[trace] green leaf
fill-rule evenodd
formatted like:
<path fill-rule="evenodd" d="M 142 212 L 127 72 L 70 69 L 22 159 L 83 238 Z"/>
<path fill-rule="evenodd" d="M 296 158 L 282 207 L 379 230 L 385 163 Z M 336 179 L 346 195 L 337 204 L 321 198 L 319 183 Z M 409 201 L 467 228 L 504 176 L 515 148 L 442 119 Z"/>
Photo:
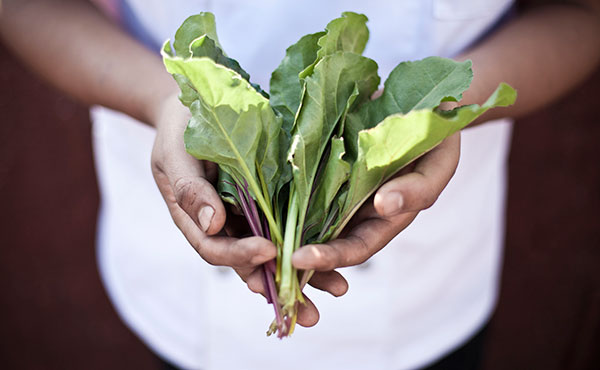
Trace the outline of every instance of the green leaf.
<path fill-rule="evenodd" d="M 373 127 L 389 115 L 399 113 L 407 113 L 412 110 L 427 109 L 432 109 L 436 107 L 443 101 L 457 101 L 462 98 L 462 94 L 469 86 L 472 79 L 471 61 L 457 62 L 450 59 L 435 57 L 430 57 L 419 61 L 400 63 L 391 73 L 384 85 L 384 91 L 380 97 L 364 104 L 348 115 L 346 127 L 344 134 L 348 151 L 351 158 L 356 158 L 357 152 L 357 146 L 358 132 L 364 129 Z"/>
<path fill-rule="evenodd" d="M 345 152 L 343 138 L 332 137 L 331 141 L 330 152 L 321 175 L 319 175 L 318 184 L 311 198 L 305 222 L 307 231 L 310 228 L 306 235 L 307 239 L 319 233 L 323 227 L 334 199 L 339 190 L 349 177 L 350 173 L 350 164 L 342 159 Z"/>
<path fill-rule="evenodd" d="M 363 52 L 369 37 L 369 31 L 366 25 L 368 18 L 364 15 L 351 12 L 343 12 L 342 17 L 332 20 L 326 27 L 326 32 L 318 41 L 319 48 L 316 59 L 300 73 L 300 78 L 304 78 L 312 73 L 314 68 L 319 61 L 326 56 L 341 51 L 359 54 Z"/>
<path fill-rule="evenodd" d="M 282 128 L 282 116 L 276 116 L 274 122 L 272 118 L 273 111 L 264 109 L 261 113 L 266 116 L 260 121 L 267 124 L 262 126 L 262 134 L 260 138 L 257 150 L 257 165 L 261 181 L 267 189 L 269 199 L 273 199 L 276 193 L 283 185 L 291 179 L 291 170 L 289 166 L 286 162 L 286 152 L 289 145 L 289 140 Z"/>
<path fill-rule="evenodd" d="M 226 56 L 222 50 L 217 46 L 215 42 L 206 35 L 202 35 L 191 42 L 189 49 L 191 53 L 191 57 L 208 57 L 217 63 L 226 67 L 238 73 L 246 80 L 250 82 L 250 76 L 240 65 L 236 60 Z M 264 96 L 268 98 L 268 94 L 257 84 L 251 83 L 255 90 L 262 94 Z"/>
<path fill-rule="evenodd" d="M 429 110 L 421 110 L 412 112 L 406 115 L 394 115 L 387 118 L 375 128 L 359 132 L 359 152 L 364 153 L 368 169 L 387 166 L 403 166 L 439 143 L 444 139 L 464 127 L 492 107 L 501 107 L 513 104 L 516 98 L 516 91 L 503 82 L 482 106 L 474 105 L 463 106 L 451 111 L 437 113 Z"/>
<path fill-rule="evenodd" d="M 219 171 L 217 187 L 217 190 L 221 198 L 226 202 L 231 204 L 237 208 L 240 209 L 241 202 L 235 184 L 235 180 L 229 174 L 224 171 Z"/>
<path fill-rule="evenodd" d="M 343 12 L 342 17 L 332 20 L 326 27 L 326 35 L 320 38 L 318 43 L 320 47 L 318 54 L 319 58 L 332 54 L 338 51 L 346 51 L 361 55 L 364 50 L 369 37 L 369 31 L 366 25 L 368 19 L 365 15 L 352 12 Z"/>
<path fill-rule="evenodd" d="M 262 118 L 260 106 L 253 105 L 242 111 L 236 112 L 230 106 L 222 105 L 211 107 L 202 100 L 196 100 L 190 107 L 192 116 L 185 131 L 184 138 L 187 151 L 198 159 L 211 161 L 217 163 L 225 170 L 236 179 L 236 183 L 243 185 L 243 180 L 259 183 L 256 173 L 256 154 L 261 132 Z"/>
<path fill-rule="evenodd" d="M 236 111 L 247 110 L 249 106 L 256 105 L 268 105 L 268 99 L 258 93 L 249 83 L 236 72 L 230 69 L 215 63 L 212 59 L 206 57 L 185 59 L 178 57 L 171 57 L 165 52 L 163 55 L 163 61 L 168 71 L 172 74 L 177 74 L 186 77 L 188 81 L 188 87 L 194 90 L 209 106 L 228 105 Z"/>
<path fill-rule="evenodd" d="M 366 26 L 367 17 L 361 14 L 346 12 L 339 18 L 335 19 L 328 24 L 325 32 L 320 32 L 303 36 L 297 43 L 289 47 L 286 51 L 286 55 L 276 70 L 273 72 L 270 83 L 271 104 L 284 118 L 284 127 L 289 133 L 293 125 L 295 116 L 298 111 L 302 97 L 303 89 L 301 78 L 303 79 L 312 73 L 316 64 L 325 56 L 340 51 L 345 51 L 357 54 L 362 54 L 369 36 L 369 32 Z"/>
<path fill-rule="evenodd" d="M 274 186 L 269 186 L 265 179 L 277 183 L 277 175 L 280 171 L 272 158 L 281 158 L 279 151 L 281 123 L 269 105 L 268 100 L 254 89 L 249 82 L 234 71 L 218 64 L 208 57 L 184 59 L 170 56 L 165 44 L 163 60 L 168 71 L 173 74 L 185 77 L 188 95 L 193 91 L 199 96 L 189 106 L 192 116 L 184 135 L 187 151 L 197 158 L 214 162 L 235 179 L 236 183 L 243 186 L 246 180 L 252 195 L 256 199 L 268 220 L 272 232 L 277 240 L 282 240 L 278 226 L 274 219 L 271 202 Z"/>
<path fill-rule="evenodd" d="M 349 97 L 339 122 L 338 127 L 338 131 L 337 136 L 341 138 L 345 129 L 345 123 L 347 119 L 348 114 L 354 106 L 358 99 L 359 102 L 366 100 L 370 97 L 368 96 L 360 96 L 360 92 L 358 84 L 355 84 L 355 87 L 352 93 Z"/>
<path fill-rule="evenodd" d="M 296 113 L 300 104 L 302 89 L 301 81 L 297 75 L 316 59 L 318 47 L 317 42 L 324 32 L 320 32 L 303 36 L 297 43 L 289 47 L 286 51 L 286 55 L 278 67 L 272 74 L 270 82 L 270 102 L 273 108 L 283 116 L 283 127 L 290 133 Z"/>
<path fill-rule="evenodd" d="M 300 211 L 299 226 L 303 225 L 303 214 L 306 210 L 317 169 L 326 146 L 329 142 L 334 130 L 343 114 L 350 98 L 357 88 L 360 96 L 370 96 L 379 84 L 379 78 L 377 74 L 377 66 L 374 61 L 356 54 L 347 52 L 339 52 L 325 57 L 315 66 L 313 74 L 305 79 L 305 90 L 302 105 L 296 119 L 288 159 L 292 165 L 293 180 L 300 204 Z"/>
<path fill-rule="evenodd" d="M 173 46 L 178 57 L 187 58 L 191 56 L 190 46 L 194 40 L 203 35 L 207 35 L 212 40 L 219 49 L 222 49 L 217 36 L 215 19 L 213 14 L 208 12 L 204 12 L 188 17 L 178 29 L 175 35 Z"/>
<path fill-rule="evenodd" d="M 462 129 L 490 108 L 507 106 L 513 104 L 516 98 L 516 91 L 507 84 L 502 83 L 483 105 L 471 105 L 463 106 L 447 112 L 438 112 L 427 109 L 413 110 L 406 114 L 397 114 L 389 116 L 373 128 L 361 131 L 358 140 L 358 156 L 352 167 L 347 196 L 340 216 L 341 222 L 336 223 L 336 229 L 331 237 L 335 239 L 352 216 L 369 196 L 382 184 L 406 165 L 441 143 L 445 138 Z"/>

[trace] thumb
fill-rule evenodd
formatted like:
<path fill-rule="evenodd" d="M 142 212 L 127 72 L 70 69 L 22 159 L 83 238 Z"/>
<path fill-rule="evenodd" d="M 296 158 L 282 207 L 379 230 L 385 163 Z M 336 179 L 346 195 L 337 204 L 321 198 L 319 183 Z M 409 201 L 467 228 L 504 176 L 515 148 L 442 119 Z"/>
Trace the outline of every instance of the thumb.
<path fill-rule="evenodd" d="M 178 101 L 177 95 L 173 94 L 165 102 L 155 123 L 157 130 L 151 158 L 152 170 L 156 182 L 163 197 L 176 224 L 188 239 L 197 240 L 199 231 L 211 235 L 218 233 L 223 227 L 226 217 L 225 208 L 213 186 L 206 178 L 205 164 L 187 153 L 183 141 L 185 127 L 190 115 L 188 109 Z"/>
<path fill-rule="evenodd" d="M 166 151 L 156 150 L 153 154 L 153 174 L 157 184 L 177 225 L 187 236 L 186 231 L 191 234 L 195 234 L 190 219 L 200 230 L 209 235 L 217 234 L 223 227 L 226 219 L 226 212 L 223 204 L 213 185 L 206 179 L 203 162 L 196 159 L 184 151 L 173 150 L 168 151 L 168 155 L 160 155 Z"/>
<path fill-rule="evenodd" d="M 197 225 L 205 233 L 211 235 L 215 234 L 221 230 L 225 222 L 226 214 L 222 201 L 212 185 L 204 177 L 198 176 L 184 176 L 176 178 L 172 186 L 175 198 L 177 203 Z"/>

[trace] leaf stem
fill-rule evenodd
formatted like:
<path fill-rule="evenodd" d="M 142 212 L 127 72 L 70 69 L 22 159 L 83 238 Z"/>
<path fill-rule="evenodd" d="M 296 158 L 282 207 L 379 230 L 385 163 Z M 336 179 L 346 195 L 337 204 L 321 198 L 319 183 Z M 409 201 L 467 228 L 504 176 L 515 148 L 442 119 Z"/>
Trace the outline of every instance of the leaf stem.
<path fill-rule="evenodd" d="M 240 204 L 245 217 L 252 231 L 253 235 L 259 236 L 263 236 L 262 231 L 256 223 L 256 220 L 253 215 L 248 204 L 248 200 L 245 192 L 240 186 L 236 184 L 236 189 L 238 193 L 240 200 Z"/>
<path fill-rule="evenodd" d="M 292 265 L 292 257 L 295 247 L 297 227 L 298 210 L 297 195 L 293 186 L 292 186 L 288 209 L 282 252 L 281 265 L 281 279 L 279 293 L 279 297 L 283 306 L 284 304 L 284 313 L 288 309 L 293 308 L 295 294 L 295 290 L 293 287 L 293 277 L 295 270 Z"/>

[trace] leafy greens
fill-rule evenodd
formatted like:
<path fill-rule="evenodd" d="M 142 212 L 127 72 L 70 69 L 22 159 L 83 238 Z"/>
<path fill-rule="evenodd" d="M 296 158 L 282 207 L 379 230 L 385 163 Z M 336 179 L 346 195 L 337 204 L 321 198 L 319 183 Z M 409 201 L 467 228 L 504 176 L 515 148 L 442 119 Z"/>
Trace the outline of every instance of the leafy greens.
<path fill-rule="evenodd" d="M 307 35 L 286 50 L 286 55 L 271 77 L 270 96 L 257 85 L 250 82 L 250 76 L 236 61 L 225 54 L 217 37 L 215 19 L 210 12 L 188 17 L 177 32 L 172 47 L 168 39 L 162 47 L 164 64 L 181 88 L 180 100 L 193 113 L 183 137 L 187 151 L 196 158 L 217 163 L 220 169 L 218 189 L 223 199 L 239 208 L 245 215 L 253 234 L 271 239 L 278 249 L 277 259 L 263 265 L 266 299 L 274 306 L 275 318 L 267 334 L 276 332 L 280 338 L 293 332 L 299 304 L 303 303 L 302 284 L 291 262 L 292 253 L 306 243 L 327 241 L 337 237 L 358 209 L 377 188 L 406 165 L 433 148 L 449 136 L 463 128 L 490 108 L 513 104 L 517 93 L 508 85 L 502 83 L 483 105 L 467 105 L 445 112 L 438 108 L 443 101 L 460 101 L 472 78 L 471 61 L 460 62 L 438 57 L 430 57 L 419 61 L 399 63 L 385 82 L 381 97 L 370 100 L 380 83 L 376 62 L 362 55 L 369 36 L 365 15 L 346 12 L 326 26 L 325 31 Z"/>

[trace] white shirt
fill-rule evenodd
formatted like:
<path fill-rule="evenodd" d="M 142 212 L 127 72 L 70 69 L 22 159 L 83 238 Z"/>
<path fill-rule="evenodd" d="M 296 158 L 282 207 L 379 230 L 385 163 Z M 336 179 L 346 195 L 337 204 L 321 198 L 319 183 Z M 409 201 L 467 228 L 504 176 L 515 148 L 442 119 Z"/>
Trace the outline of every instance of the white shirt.
<path fill-rule="evenodd" d="M 433 207 L 420 213 L 413 223 L 364 266 L 341 269 L 351 287 L 343 298 L 334 298 L 308 287 L 307 292 L 322 314 L 316 328 L 298 328 L 291 338 L 280 341 L 264 334 L 273 317 L 272 307 L 260 296 L 251 293 L 232 270 L 209 266 L 190 247 L 173 222 L 153 180 L 149 166 L 154 130 L 120 113 L 97 107 L 92 110 L 95 156 L 102 199 L 98 239 L 98 260 L 103 281 L 119 314 L 133 331 L 159 355 L 186 369 L 410 369 L 431 363 L 463 343 L 488 320 L 496 299 L 503 232 L 505 181 L 511 123 L 503 119 L 463 131 L 460 163 L 453 179 Z M 433 55 L 452 56 L 468 46 L 499 19 L 511 5 L 511 0 L 467 0 L 343 1 L 320 1 L 232 0 L 192 1 L 128 0 L 128 5 L 157 46 L 172 36 L 186 16 L 203 11 L 215 12 L 220 41 L 229 55 L 237 59 L 257 83 L 267 88 L 270 74 L 284 56 L 285 49 L 305 34 L 322 30 L 327 23 L 347 9 L 368 15 L 371 38 L 364 54 L 378 61 L 382 82 L 397 63 Z"/>

